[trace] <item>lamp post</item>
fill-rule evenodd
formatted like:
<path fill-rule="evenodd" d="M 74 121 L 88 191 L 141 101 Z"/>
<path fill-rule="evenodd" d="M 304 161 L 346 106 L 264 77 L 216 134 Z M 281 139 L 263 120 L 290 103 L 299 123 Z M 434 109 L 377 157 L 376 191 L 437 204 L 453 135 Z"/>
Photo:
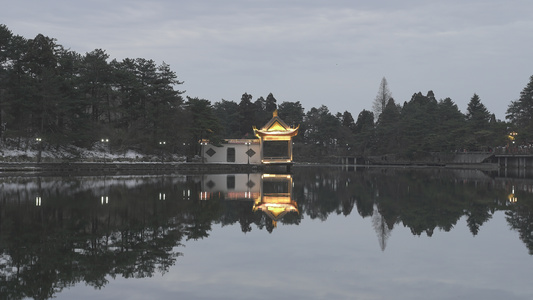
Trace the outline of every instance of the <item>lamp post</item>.
<path fill-rule="evenodd" d="M 250 159 L 249 151 L 250 143 L 251 145 L 250 141 L 248 141 L 244 143 L 247 145 L 247 150 L 246 154 L 247 158 L 247 164 L 249 164 L 249 157 Z"/>
<path fill-rule="evenodd" d="M 161 161 L 162 165 L 164 161 L 164 147 L 166 144 L 166 142 L 164 141 L 160 141 L 159 143 L 161 150 L 160 148 Z"/>
<path fill-rule="evenodd" d="M 508 145 L 509 151 L 514 152 L 514 149 L 511 149 L 511 147 L 510 143 L 515 144 L 515 140 L 517 135 L 517 133 L 513 131 L 509 133 L 508 137 L 510 144 L 509 142 Z"/>
<path fill-rule="evenodd" d="M 512 190 L 510 194 L 508 195 L 508 199 L 510 203 L 516 203 L 517 201 L 517 197 L 515 195 L 515 191 L 514 186 L 512 186 Z"/>
<path fill-rule="evenodd" d="M 41 162 L 42 150 L 42 139 L 39 137 L 38 137 L 35 139 L 38 144 L 38 148 L 37 163 L 40 163 Z"/>
<path fill-rule="evenodd" d="M 202 139 L 200 143 L 201 145 L 201 160 L 203 164 L 204 162 L 204 153 L 205 147 L 203 147 L 207 145 L 207 142 L 203 140 Z"/>
<path fill-rule="evenodd" d="M 101 139 L 101 141 L 105 146 L 105 144 L 109 145 L 109 139 L 105 138 L 106 139 Z M 106 162 L 106 150 L 104 146 L 104 165 Z"/>

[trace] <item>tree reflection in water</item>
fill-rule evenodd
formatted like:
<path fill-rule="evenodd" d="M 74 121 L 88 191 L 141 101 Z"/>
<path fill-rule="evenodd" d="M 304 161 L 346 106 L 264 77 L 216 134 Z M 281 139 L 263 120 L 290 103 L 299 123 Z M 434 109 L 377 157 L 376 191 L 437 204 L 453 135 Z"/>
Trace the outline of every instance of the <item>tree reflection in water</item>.
<path fill-rule="evenodd" d="M 36 299 L 49 299 L 65 288 L 81 282 L 100 289 L 117 276 L 128 278 L 141 278 L 168 271 L 182 254 L 180 249 L 184 241 L 208 238 L 212 224 L 229 225 L 239 223 L 243 232 L 265 229 L 272 233 L 276 227 L 300 223 L 303 218 L 326 220 L 330 214 L 350 215 L 355 213 L 373 224 L 381 250 L 385 251 L 388 237 L 392 235 L 395 225 L 407 226 L 414 235 L 432 235 L 435 230 L 451 231 L 461 218 L 465 218 L 472 235 L 476 235 L 496 211 L 505 211 L 509 225 L 516 231 L 533 255 L 533 180 L 492 177 L 479 171 L 455 171 L 440 169 L 367 169 L 350 172 L 335 168 L 298 167 L 286 180 L 279 176 L 265 184 L 265 177 L 260 174 L 207 175 L 75 177 L 0 177 L 0 299 L 15 299 L 29 297 Z M 289 209 L 283 212 L 254 209 L 261 206 L 268 210 L 268 204 Z"/>

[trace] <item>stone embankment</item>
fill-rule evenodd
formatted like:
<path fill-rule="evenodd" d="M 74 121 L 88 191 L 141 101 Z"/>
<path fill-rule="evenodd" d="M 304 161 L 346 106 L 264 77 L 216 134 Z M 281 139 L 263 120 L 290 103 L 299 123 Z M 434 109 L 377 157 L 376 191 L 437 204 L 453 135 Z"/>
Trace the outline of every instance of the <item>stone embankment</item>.
<path fill-rule="evenodd" d="M 32 174 L 52 174 L 56 173 L 67 174 L 148 174 L 171 173 L 193 174 L 196 173 L 224 173 L 229 172 L 233 173 L 246 172 L 255 172 L 260 171 L 260 166 L 256 165 L 217 164 L 189 163 L 172 163 L 168 162 L 162 163 L 122 163 L 118 162 L 98 163 L 83 163 L 79 162 L 61 163 L 4 163 L 0 162 L 0 175 L 12 175 L 17 173 Z"/>

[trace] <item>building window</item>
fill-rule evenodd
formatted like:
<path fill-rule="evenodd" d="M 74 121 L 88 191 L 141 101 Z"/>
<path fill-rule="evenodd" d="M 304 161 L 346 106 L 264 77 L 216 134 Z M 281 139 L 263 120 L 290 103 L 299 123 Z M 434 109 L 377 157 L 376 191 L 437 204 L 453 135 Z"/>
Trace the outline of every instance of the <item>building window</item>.
<path fill-rule="evenodd" d="M 230 190 L 234 190 L 235 188 L 236 179 L 235 181 L 235 175 L 227 175 L 227 189 Z"/>
<path fill-rule="evenodd" d="M 235 148 L 227 148 L 227 162 L 235 162 Z"/>

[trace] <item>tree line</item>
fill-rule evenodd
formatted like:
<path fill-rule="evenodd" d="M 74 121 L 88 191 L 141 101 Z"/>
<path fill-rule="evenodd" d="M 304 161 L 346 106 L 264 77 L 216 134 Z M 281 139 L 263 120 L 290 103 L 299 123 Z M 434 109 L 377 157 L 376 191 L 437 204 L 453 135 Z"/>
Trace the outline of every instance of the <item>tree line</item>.
<path fill-rule="evenodd" d="M 272 111 L 277 110 L 280 117 L 290 125 L 300 125 L 300 132 L 295 141 L 295 155 L 315 160 L 342 155 L 359 156 L 397 154 L 412 158 L 432 152 L 466 150 L 475 151 L 508 145 L 510 132 L 517 132 L 516 143 L 529 144 L 533 139 L 533 76 L 518 98 L 509 104 L 505 121 L 498 120 L 486 108 L 477 94 L 472 95 L 465 115 L 450 98 L 438 100 L 432 91 L 414 93 L 409 102 L 397 103 L 388 90 L 385 77 L 381 82 L 372 110 L 362 110 L 355 119 L 349 111 L 333 113 L 324 105 L 305 111 L 300 101 L 285 101 L 279 104 L 272 93 L 254 99 L 252 95 L 244 93 L 239 101 L 222 99 L 218 102 L 187 96 L 179 88 L 183 83 L 169 65 L 142 58 L 112 59 L 103 49 L 96 49 L 83 55 L 62 46 L 55 39 L 39 34 L 31 40 L 14 34 L 4 25 L 0 25 L 0 136 L 2 143 L 23 147 L 24 142 L 40 137 L 49 148 L 70 145 L 91 148 L 103 138 L 108 138 L 112 151 L 136 150 L 142 153 L 153 153 L 161 141 L 165 141 L 165 151 L 190 157 L 199 153 L 198 140 L 207 139 L 217 143 L 226 138 L 253 138 L 252 126 L 261 127 L 272 117 Z"/>

